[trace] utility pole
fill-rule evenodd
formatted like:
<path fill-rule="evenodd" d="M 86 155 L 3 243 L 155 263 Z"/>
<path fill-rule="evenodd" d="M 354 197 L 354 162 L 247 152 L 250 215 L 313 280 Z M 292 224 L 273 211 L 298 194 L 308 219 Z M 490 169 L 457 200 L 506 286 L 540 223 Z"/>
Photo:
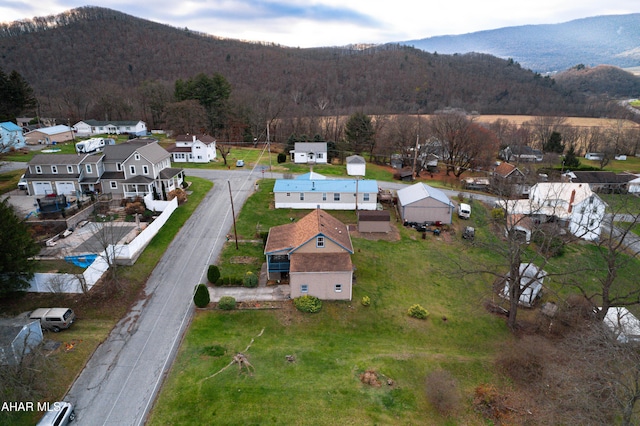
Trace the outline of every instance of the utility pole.
<path fill-rule="evenodd" d="M 229 179 L 228 181 L 228 185 L 230 197 L 232 212 L 233 221 L 234 229 L 235 242 L 236 250 L 239 250 L 238 243 L 235 214 L 233 200 L 230 183 Z"/>

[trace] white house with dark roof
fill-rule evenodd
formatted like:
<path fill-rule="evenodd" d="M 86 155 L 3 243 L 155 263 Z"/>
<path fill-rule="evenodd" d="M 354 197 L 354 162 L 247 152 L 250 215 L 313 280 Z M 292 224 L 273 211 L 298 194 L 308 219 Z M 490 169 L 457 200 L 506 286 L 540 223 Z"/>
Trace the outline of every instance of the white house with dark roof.
<path fill-rule="evenodd" d="M 77 135 L 83 137 L 104 134 L 133 134 L 137 136 L 143 136 L 147 134 L 147 128 L 145 122 L 132 120 L 128 121 L 105 121 L 89 119 L 89 120 L 80 121 L 73 126 L 73 128 Z"/>
<path fill-rule="evenodd" d="M 452 221 L 452 214 L 455 208 L 453 202 L 448 198 L 444 192 L 423 183 L 417 183 L 397 191 L 398 202 L 398 206 L 403 222 L 428 223 L 433 223 L 438 222 L 449 225 Z"/>
<path fill-rule="evenodd" d="M 328 160 L 328 151 L 326 142 L 295 142 L 294 149 L 290 151 L 291 160 L 295 163 L 322 164 L 326 164 Z"/>
<path fill-rule="evenodd" d="M 357 155 L 353 155 L 346 158 L 346 162 L 347 174 L 351 176 L 365 176 L 366 170 L 366 163 L 365 159 L 361 156 Z"/>
<path fill-rule="evenodd" d="M 176 136 L 176 142 L 166 149 L 171 154 L 172 162 L 182 162 L 205 163 L 212 161 L 216 158 L 216 140 L 211 136 L 202 134 L 200 135 L 193 135 L 187 134 Z"/>

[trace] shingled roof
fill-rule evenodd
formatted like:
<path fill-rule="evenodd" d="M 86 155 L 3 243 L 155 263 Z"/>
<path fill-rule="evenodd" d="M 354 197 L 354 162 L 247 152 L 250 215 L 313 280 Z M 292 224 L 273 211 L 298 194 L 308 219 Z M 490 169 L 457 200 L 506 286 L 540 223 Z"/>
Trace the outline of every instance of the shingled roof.
<path fill-rule="evenodd" d="M 305 243 L 319 235 L 322 235 L 342 247 L 350 253 L 353 253 L 353 248 L 350 236 L 347 227 L 341 222 L 323 210 L 317 209 L 295 222 L 288 224 L 272 227 L 269 234 L 265 248 L 265 254 L 280 252 L 292 252 Z"/>

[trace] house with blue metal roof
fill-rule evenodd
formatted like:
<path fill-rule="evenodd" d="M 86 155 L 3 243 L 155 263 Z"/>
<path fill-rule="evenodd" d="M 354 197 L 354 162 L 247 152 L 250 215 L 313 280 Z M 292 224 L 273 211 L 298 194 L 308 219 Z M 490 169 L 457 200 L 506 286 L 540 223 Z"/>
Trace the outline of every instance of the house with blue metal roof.
<path fill-rule="evenodd" d="M 21 127 L 16 124 L 12 122 L 0 122 L 0 153 L 9 151 L 12 149 L 17 149 L 21 148 L 25 146 L 25 139 Z"/>
<path fill-rule="evenodd" d="M 307 209 L 342 210 L 377 210 L 378 183 L 374 180 L 342 179 L 328 179 L 277 179 L 274 186 L 275 208 L 282 208 Z"/>
<path fill-rule="evenodd" d="M 433 223 L 438 222 L 449 225 L 452 221 L 452 214 L 455 208 L 454 204 L 447 196 L 444 192 L 423 183 L 417 183 L 397 191 L 398 205 L 401 217 L 403 222 L 428 223 Z"/>

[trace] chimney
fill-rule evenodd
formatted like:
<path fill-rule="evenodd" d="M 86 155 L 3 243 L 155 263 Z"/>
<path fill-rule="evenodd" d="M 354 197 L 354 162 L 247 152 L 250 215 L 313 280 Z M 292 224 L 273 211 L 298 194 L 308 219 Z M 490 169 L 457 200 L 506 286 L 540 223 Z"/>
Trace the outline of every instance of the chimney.
<path fill-rule="evenodd" d="M 569 202 L 568 213 L 571 213 L 572 211 L 573 204 L 575 199 L 575 195 L 576 193 L 575 189 L 573 190 L 572 191 L 571 196 Z"/>
<path fill-rule="evenodd" d="M 192 140 L 195 144 L 196 140 L 196 135 L 192 135 Z"/>

